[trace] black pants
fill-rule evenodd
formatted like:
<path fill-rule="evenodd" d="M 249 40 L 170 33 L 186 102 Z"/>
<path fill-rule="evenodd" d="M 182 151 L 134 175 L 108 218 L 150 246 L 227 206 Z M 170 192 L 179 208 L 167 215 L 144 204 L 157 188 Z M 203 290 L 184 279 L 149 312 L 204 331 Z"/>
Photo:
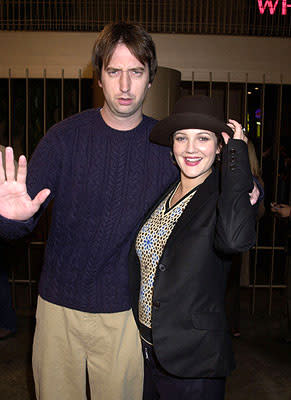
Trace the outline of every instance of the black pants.
<path fill-rule="evenodd" d="M 179 378 L 169 374 L 160 366 L 154 353 L 152 346 L 148 345 L 142 341 L 144 361 L 144 389 L 143 400 L 223 400 L 225 392 L 225 378 Z"/>

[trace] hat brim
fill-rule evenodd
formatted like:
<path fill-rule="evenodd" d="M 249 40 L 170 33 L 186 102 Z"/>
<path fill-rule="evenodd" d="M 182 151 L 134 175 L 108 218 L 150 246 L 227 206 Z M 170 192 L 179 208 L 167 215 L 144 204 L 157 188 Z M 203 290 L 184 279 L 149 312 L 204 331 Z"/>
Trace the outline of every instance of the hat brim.
<path fill-rule="evenodd" d="M 220 135 L 223 132 L 225 132 L 232 138 L 234 133 L 232 129 L 222 121 L 221 121 L 216 118 L 207 115 L 194 113 L 176 113 L 160 121 L 155 125 L 150 134 L 150 140 L 155 143 L 166 146 L 170 146 L 171 144 L 170 138 L 176 131 L 184 129 L 201 129 L 210 131 Z"/>

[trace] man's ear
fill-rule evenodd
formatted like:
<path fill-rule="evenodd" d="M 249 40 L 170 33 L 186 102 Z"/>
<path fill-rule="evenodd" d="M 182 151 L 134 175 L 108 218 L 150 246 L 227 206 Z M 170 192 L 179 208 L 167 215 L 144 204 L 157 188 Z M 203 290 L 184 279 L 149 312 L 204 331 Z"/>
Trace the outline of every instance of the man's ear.
<path fill-rule="evenodd" d="M 102 88 L 102 84 L 101 80 L 98 80 L 98 85 L 101 89 Z"/>
<path fill-rule="evenodd" d="M 148 90 L 152 85 L 150 82 L 148 85 Z"/>

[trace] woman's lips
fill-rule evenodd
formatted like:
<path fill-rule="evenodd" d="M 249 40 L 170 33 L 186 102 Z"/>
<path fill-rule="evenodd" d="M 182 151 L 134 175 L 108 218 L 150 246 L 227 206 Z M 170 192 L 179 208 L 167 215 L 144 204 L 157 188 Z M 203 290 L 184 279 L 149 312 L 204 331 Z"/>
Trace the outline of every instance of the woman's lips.
<path fill-rule="evenodd" d="M 188 166 L 197 166 L 200 162 L 203 159 L 201 158 L 196 157 L 194 158 L 188 157 L 184 157 L 185 164 Z"/>

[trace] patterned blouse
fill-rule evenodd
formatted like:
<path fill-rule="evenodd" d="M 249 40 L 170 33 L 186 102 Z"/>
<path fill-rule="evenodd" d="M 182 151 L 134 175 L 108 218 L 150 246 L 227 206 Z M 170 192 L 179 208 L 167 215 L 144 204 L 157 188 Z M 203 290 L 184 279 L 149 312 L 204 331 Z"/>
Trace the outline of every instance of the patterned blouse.
<path fill-rule="evenodd" d="M 139 258 L 141 269 L 141 281 L 139 303 L 139 319 L 142 324 L 151 329 L 152 317 L 152 300 L 154 279 L 158 263 L 164 249 L 166 243 L 175 225 L 189 202 L 197 190 L 197 187 L 194 188 L 170 209 L 169 205 L 179 185 L 163 200 L 153 212 L 149 218 L 145 223 L 139 232 L 136 241 L 136 251 Z"/>

